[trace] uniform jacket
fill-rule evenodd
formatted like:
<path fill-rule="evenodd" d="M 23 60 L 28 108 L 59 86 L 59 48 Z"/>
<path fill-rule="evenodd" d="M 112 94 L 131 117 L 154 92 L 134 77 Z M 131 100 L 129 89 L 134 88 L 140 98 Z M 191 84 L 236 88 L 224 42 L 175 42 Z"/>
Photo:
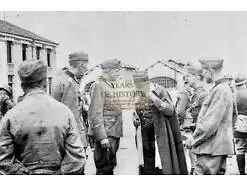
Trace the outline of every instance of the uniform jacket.
<path fill-rule="evenodd" d="M 247 116 L 247 88 L 239 90 L 236 91 L 236 100 L 238 112 L 239 116 L 240 114 L 243 115 Z M 247 133 L 236 132 L 235 130 L 235 126 L 233 122 L 234 128 L 233 127 L 234 131 L 234 137 L 237 138 L 247 138 Z M 236 119 L 236 115 L 234 115 L 234 119 L 233 121 L 234 123 Z"/>
<path fill-rule="evenodd" d="M 74 115 L 78 126 L 79 132 L 80 130 L 82 140 L 85 147 L 87 143 L 86 142 L 84 128 L 82 119 L 80 117 L 80 112 L 79 93 L 79 82 L 75 79 L 73 74 L 67 69 L 63 69 L 62 71 L 58 73 L 57 77 L 55 79 L 52 91 L 52 96 L 58 101 L 64 104 L 70 108 Z"/>
<path fill-rule="evenodd" d="M 191 97 L 191 93 L 185 88 L 181 90 L 180 90 L 178 94 L 178 98 L 175 106 L 176 108 L 177 113 L 180 125 L 183 130 L 184 126 L 187 126 L 187 124 L 191 124 L 192 123 L 192 119 L 191 115 L 188 111 L 189 107 L 190 107 Z"/>
<path fill-rule="evenodd" d="M 1 92 L 0 93 L 0 119 L 4 116 L 7 111 L 11 109 L 14 105 L 10 98 L 9 97 L 9 96 Z"/>
<path fill-rule="evenodd" d="M 172 103 L 170 95 L 164 90 L 159 96 L 160 99 L 155 101 L 153 107 L 152 105 L 153 117 L 154 129 L 160 157 L 162 168 L 163 174 L 188 174 L 187 166 L 185 157 L 184 150 L 180 128 L 177 115 L 175 108 Z"/>
<path fill-rule="evenodd" d="M 191 102 L 190 109 L 191 115 L 193 119 L 193 123 L 196 123 L 197 119 L 198 116 L 201 108 L 205 99 L 208 94 L 206 90 L 202 87 L 197 87 L 199 88 L 196 88 L 191 98 Z"/>
<path fill-rule="evenodd" d="M 101 76 L 98 81 L 95 82 L 92 91 L 91 99 L 91 103 L 89 109 L 88 115 L 90 127 L 89 128 L 89 134 L 94 135 L 97 141 L 107 138 L 108 136 L 117 137 L 117 138 L 122 137 L 123 133 L 122 126 L 122 110 L 118 107 L 114 106 L 114 102 L 112 102 L 112 97 L 105 93 L 113 93 L 114 91 L 114 84 L 113 84 L 105 78 Z"/>
<path fill-rule="evenodd" d="M 192 151 L 196 154 L 224 155 L 234 154 L 233 143 L 232 121 L 233 109 L 233 101 L 232 92 L 226 80 L 222 79 L 216 81 L 214 86 L 211 90 L 208 96 L 205 100 L 199 114 L 196 129 L 193 134 L 194 142 L 193 141 Z"/>
<path fill-rule="evenodd" d="M 6 174 L 80 174 L 83 172 L 85 164 L 85 155 L 79 135 L 74 116 L 69 108 L 58 102 L 41 90 L 34 90 L 24 96 L 24 99 L 5 115 L 1 122 L 0 129 L 0 171 Z"/>

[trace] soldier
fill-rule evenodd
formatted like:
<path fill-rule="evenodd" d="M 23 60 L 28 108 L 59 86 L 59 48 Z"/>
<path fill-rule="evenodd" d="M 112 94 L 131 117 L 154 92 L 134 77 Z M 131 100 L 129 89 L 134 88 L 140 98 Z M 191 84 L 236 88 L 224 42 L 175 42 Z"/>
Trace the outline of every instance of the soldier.
<path fill-rule="evenodd" d="M 80 113 L 79 88 L 80 83 L 78 79 L 76 78 L 81 77 L 82 77 L 85 72 L 87 71 L 88 65 L 88 54 L 84 52 L 74 52 L 76 53 L 71 53 L 69 56 L 69 62 L 70 66 L 69 68 L 65 68 L 60 72 L 58 74 L 55 80 L 52 91 L 52 96 L 58 101 L 68 106 L 72 111 L 75 117 L 84 147 L 85 151 L 87 147 L 87 143 L 85 134 L 85 130 L 83 125 L 83 121 L 80 117 Z"/>
<path fill-rule="evenodd" d="M 194 174 L 199 175 L 211 174 L 212 175 L 225 173 L 226 159 L 228 155 L 234 154 L 233 143 L 232 121 L 233 107 L 233 101 L 232 92 L 230 87 L 227 81 L 223 77 L 222 69 L 223 65 L 223 59 L 215 59 L 211 58 L 207 59 L 199 59 L 199 62 L 201 62 L 203 69 L 203 75 L 207 82 L 208 83 L 214 82 L 214 86 L 213 86 L 204 102 L 199 114 L 197 122 L 196 128 L 192 136 L 188 140 L 187 144 L 189 147 L 192 146 L 192 151 L 196 156 L 196 162 Z"/>
<path fill-rule="evenodd" d="M 4 115 L 5 115 L 7 111 L 11 109 L 14 105 L 11 99 L 12 97 L 12 90 L 10 86 L 6 85 L 1 86 L 0 84 L 0 121 L 1 119 Z"/>
<path fill-rule="evenodd" d="M 118 150 L 120 138 L 123 134 L 122 127 L 122 110 L 118 107 L 114 106 L 111 95 L 107 94 L 114 92 L 116 79 L 119 74 L 118 72 L 121 66 L 119 61 L 115 59 L 111 59 L 104 62 L 100 64 L 102 69 L 102 74 L 99 78 L 94 84 L 91 97 L 91 102 L 88 115 L 89 121 L 89 134 L 94 136 L 95 141 L 94 148 L 94 160 L 96 167 L 96 175 L 113 175 L 115 166 L 117 165 L 117 161 L 116 154 Z"/>
<path fill-rule="evenodd" d="M 23 100 L 19 103 L 5 115 L 1 122 L 0 127 L 0 172 L 7 174 L 25 175 L 28 174 L 79 174 L 83 173 L 85 164 L 85 156 L 79 134 L 73 114 L 67 106 L 58 102 L 46 93 L 47 75 L 47 68 L 42 61 L 24 61 L 20 66 L 18 72 L 21 82 L 21 86 L 25 94 Z"/>
<path fill-rule="evenodd" d="M 138 131 L 136 137 L 137 147 L 138 151 L 142 151 L 142 158 L 138 158 L 144 162 L 139 165 L 139 174 L 142 175 L 153 175 L 161 173 L 162 172 L 158 169 L 160 168 L 155 167 L 155 136 L 152 111 L 150 103 L 147 104 L 149 105 L 140 106 L 136 106 L 136 110 L 133 114 L 133 123 L 137 129 L 140 124 L 141 132 L 141 137 L 138 137 Z M 141 72 L 134 75 L 134 80 L 135 84 L 147 82 L 148 80 L 148 76 Z M 141 145 L 137 144 L 139 139 L 141 139 L 142 140 Z M 142 146 L 143 147 L 138 147 L 138 146 Z"/>
<path fill-rule="evenodd" d="M 191 97 L 190 105 L 188 110 L 191 114 L 192 119 L 192 123 L 191 124 L 187 124 L 187 126 L 184 126 L 184 129 L 187 129 L 187 134 L 188 132 L 190 136 L 192 135 L 196 127 L 197 119 L 198 116 L 203 103 L 208 93 L 207 92 L 204 87 L 204 79 L 202 75 L 202 67 L 200 63 L 196 61 L 192 62 L 190 62 L 187 64 L 188 68 L 188 74 L 189 72 L 188 81 L 188 86 L 192 88 L 193 90 L 193 94 Z M 195 166 L 195 156 L 189 149 L 189 154 L 191 162 L 191 167 L 190 174 L 193 174 Z"/>
<path fill-rule="evenodd" d="M 148 105 L 145 105 L 145 108 L 137 108 L 134 120 L 134 125 L 136 126 L 141 125 L 142 148 L 139 143 L 137 135 L 137 148 L 143 150 L 143 159 L 144 163 L 140 168 L 140 173 L 145 175 L 150 174 L 164 174 L 162 175 L 171 174 L 187 174 L 187 168 L 181 134 L 176 112 L 171 99 L 170 95 L 163 87 L 149 83 L 149 88 L 148 99 L 149 97 Z M 141 78 L 135 77 L 136 81 Z"/>
<path fill-rule="evenodd" d="M 236 90 L 236 100 L 234 114 L 234 129 L 234 133 L 233 133 L 235 145 L 235 149 L 237 162 L 238 168 L 240 175 L 246 175 L 245 170 L 245 155 L 247 152 L 247 88 L 246 79 L 243 75 L 239 75 L 235 78 Z M 242 123 L 246 125 L 241 126 L 245 128 L 238 128 L 238 124 L 242 124 L 238 122 L 244 122 Z"/>
<path fill-rule="evenodd" d="M 179 90 L 178 94 L 178 98 L 175 107 L 176 107 L 177 115 L 178 113 L 179 122 L 181 126 L 188 121 L 190 121 L 191 117 L 189 115 L 188 117 L 187 109 L 189 108 L 190 100 L 192 94 L 192 90 L 188 85 L 188 75 L 183 76 L 184 86 L 183 88 Z"/>
<path fill-rule="evenodd" d="M 181 175 L 188 174 L 187 167 L 182 139 L 179 122 L 178 120 L 176 111 L 174 106 L 169 92 L 164 88 L 158 85 L 156 85 L 152 90 L 151 86 L 148 95 L 151 105 L 153 117 L 154 130 L 157 144 L 157 149 L 158 149 L 157 153 L 160 157 L 161 166 L 162 170 L 162 174 L 166 174 L 170 175 L 172 174 L 177 175 Z"/>

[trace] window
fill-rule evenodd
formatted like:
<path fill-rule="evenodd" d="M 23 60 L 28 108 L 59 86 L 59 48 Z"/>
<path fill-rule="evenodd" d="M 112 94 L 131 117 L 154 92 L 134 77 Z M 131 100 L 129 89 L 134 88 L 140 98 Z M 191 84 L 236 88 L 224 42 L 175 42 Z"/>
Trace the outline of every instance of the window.
<path fill-rule="evenodd" d="M 38 47 L 37 45 L 36 50 L 36 59 L 39 60 L 40 60 L 40 55 L 41 47 Z"/>
<path fill-rule="evenodd" d="M 13 90 L 13 81 L 14 75 L 8 75 L 8 84 Z"/>
<path fill-rule="evenodd" d="M 175 88 L 177 84 L 176 80 L 173 79 L 168 77 L 156 77 L 149 80 L 153 83 L 159 84 L 157 85 L 164 86 L 166 88 Z"/>
<path fill-rule="evenodd" d="M 48 93 L 51 94 L 52 88 L 52 77 L 48 77 Z"/>
<path fill-rule="evenodd" d="M 7 41 L 7 63 L 12 63 L 12 48 L 13 42 L 11 41 Z"/>
<path fill-rule="evenodd" d="M 22 59 L 24 62 L 27 58 L 27 44 L 22 44 Z"/>
<path fill-rule="evenodd" d="M 51 67 L 51 49 L 47 49 L 47 61 L 48 67 Z"/>

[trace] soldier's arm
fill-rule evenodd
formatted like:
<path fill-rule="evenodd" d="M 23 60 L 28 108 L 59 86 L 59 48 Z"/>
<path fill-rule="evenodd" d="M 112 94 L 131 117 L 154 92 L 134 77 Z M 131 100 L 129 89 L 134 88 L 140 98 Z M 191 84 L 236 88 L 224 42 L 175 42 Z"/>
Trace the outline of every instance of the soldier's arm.
<path fill-rule="evenodd" d="M 160 111 L 164 114 L 164 115 L 169 116 L 173 115 L 175 111 L 174 112 L 174 107 L 172 102 L 168 97 L 168 96 L 165 97 L 161 99 L 155 95 L 153 93 L 153 96 L 151 96 L 152 98 L 151 100 L 153 101 L 153 105 Z"/>
<path fill-rule="evenodd" d="M 191 114 L 193 118 L 197 118 L 201 109 L 202 106 L 208 94 L 206 91 L 204 92 L 202 92 L 198 97 L 195 103 L 192 104 L 192 108 L 194 109 L 191 110 Z"/>
<path fill-rule="evenodd" d="M 72 85 L 72 84 L 68 79 L 64 79 L 60 77 L 58 77 L 54 83 L 52 91 L 52 96 L 58 101 L 65 104 L 65 105 L 70 106 L 70 103 L 66 103 L 68 102 L 68 94 L 72 93 L 70 92 Z"/>
<path fill-rule="evenodd" d="M 189 96 L 184 92 L 181 92 L 179 95 L 177 103 L 176 108 L 178 115 L 182 115 L 181 116 L 185 115 L 185 112 L 188 105 L 189 100 Z"/>
<path fill-rule="evenodd" d="M 7 96 L 6 95 L 5 102 L 6 105 L 8 111 L 9 110 L 14 107 L 14 104 L 11 99 Z"/>
<path fill-rule="evenodd" d="M 215 90 L 212 94 L 211 101 L 208 103 L 204 103 L 205 105 L 209 104 L 208 108 L 206 112 L 203 116 L 200 116 L 200 120 L 197 124 L 196 129 L 193 134 L 194 141 L 193 142 L 193 146 L 197 146 L 198 145 L 209 138 L 216 133 L 217 130 L 224 116 L 226 110 L 226 106 L 228 102 L 228 97 L 226 92 L 219 90 Z"/>
<path fill-rule="evenodd" d="M 13 136 L 10 131 L 10 127 L 11 125 L 9 120 L 5 117 L 1 120 L 0 127 L 0 172 L 4 174 L 13 175 L 24 175 L 31 174 L 31 170 L 30 172 L 15 156 L 14 144 Z"/>
<path fill-rule="evenodd" d="M 61 102 L 62 94 L 64 91 L 65 86 L 64 85 L 59 78 L 56 78 L 53 85 L 52 94 L 51 92 L 52 97 L 56 99 L 57 101 Z"/>
<path fill-rule="evenodd" d="M 84 152 L 82 141 L 81 143 L 80 135 L 76 126 L 76 122 L 72 112 L 70 112 L 69 117 L 69 128 L 68 128 L 65 140 L 65 155 L 62 161 L 61 166 L 61 174 L 82 174 L 84 171 L 84 169 L 86 161 L 85 150 Z"/>
<path fill-rule="evenodd" d="M 92 128 L 94 135 L 97 140 L 102 140 L 107 138 L 106 129 L 105 131 L 104 122 L 103 113 L 104 101 L 103 94 L 105 94 L 101 91 L 103 91 L 99 83 L 95 83 L 93 88 L 92 91 L 92 96 L 91 103 L 89 108 L 88 117 L 89 121 L 92 126 Z"/>

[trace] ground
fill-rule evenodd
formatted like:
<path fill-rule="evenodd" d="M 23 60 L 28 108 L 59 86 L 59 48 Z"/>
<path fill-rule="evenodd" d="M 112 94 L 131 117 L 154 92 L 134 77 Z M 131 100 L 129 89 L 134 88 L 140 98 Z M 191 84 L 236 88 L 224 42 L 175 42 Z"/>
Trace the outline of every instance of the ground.
<path fill-rule="evenodd" d="M 124 125 L 123 133 L 124 137 L 120 140 L 120 147 L 117 156 L 118 161 L 118 165 L 115 169 L 115 174 L 120 175 L 138 175 L 137 153 L 135 147 L 134 138 L 135 130 L 132 121 L 132 112 L 130 111 L 126 111 L 128 112 L 124 112 L 123 116 L 124 122 L 123 127 Z M 226 175 L 239 175 L 237 167 L 236 158 L 235 156 L 231 156 L 233 157 L 227 159 L 227 168 Z M 88 158 L 85 170 L 85 174 L 89 175 L 93 175 L 97 172 L 96 171 L 93 159 L 93 155 L 92 151 L 88 148 Z M 190 165 L 188 161 L 188 166 Z"/>

